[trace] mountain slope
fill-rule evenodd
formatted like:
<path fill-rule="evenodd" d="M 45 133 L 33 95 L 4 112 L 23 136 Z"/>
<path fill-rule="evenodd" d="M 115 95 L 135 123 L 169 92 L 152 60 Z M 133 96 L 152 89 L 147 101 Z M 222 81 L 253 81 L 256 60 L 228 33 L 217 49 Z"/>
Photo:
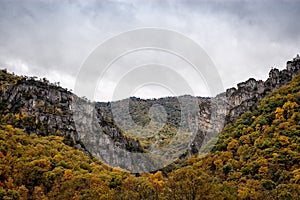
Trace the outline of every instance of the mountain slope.
<path fill-rule="evenodd" d="M 68 146 L 63 143 L 63 137 L 55 136 L 38 136 L 34 134 L 27 136 L 21 129 L 16 129 L 9 125 L 0 125 L 0 155 L 1 159 L 0 168 L 0 199 L 7 199 L 275 199 L 299 199 L 300 193 L 300 139 L 300 114 L 299 110 L 300 100 L 300 74 L 293 79 L 291 83 L 272 92 L 268 97 L 264 99 L 251 111 L 247 111 L 233 122 L 227 125 L 221 134 L 214 151 L 204 157 L 193 157 L 173 171 L 163 175 L 159 171 L 153 174 L 141 174 L 139 178 L 113 169 L 88 156 L 83 153 Z"/>
<path fill-rule="evenodd" d="M 300 74 L 293 79 L 291 83 L 273 91 L 269 96 L 261 101 L 252 111 L 248 111 L 243 114 L 232 123 L 228 124 L 222 132 L 213 152 L 199 161 L 194 163 L 195 170 L 202 170 L 217 178 L 222 183 L 231 185 L 233 194 L 241 199 L 297 199 L 300 195 L 300 110 Z"/>
<path fill-rule="evenodd" d="M 0 168 L 0 199 L 77 199 L 87 198 L 110 199 L 110 189 L 113 188 L 112 184 L 121 184 L 112 179 L 120 181 L 130 175 L 113 169 L 100 163 L 97 159 L 93 159 L 82 152 L 66 145 L 63 142 L 64 137 L 56 136 L 52 136 L 42 137 L 35 134 L 28 136 L 20 129 L 16 129 L 9 125 L 0 126 L 0 155 L 1 159 Z"/>
<path fill-rule="evenodd" d="M 58 84 L 50 84 L 45 78 L 38 80 L 34 77 L 15 76 L 6 72 L 5 70 L 0 70 L 0 82 L 1 86 L 0 93 L 0 122 L 3 124 L 11 124 L 15 127 L 24 129 L 26 133 L 30 134 L 34 133 L 45 136 L 52 135 L 56 135 L 65 136 L 67 143 L 87 153 L 89 153 L 80 139 L 76 129 L 73 117 L 72 102 L 79 98 L 66 89 L 59 87 Z M 112 121 L 108 121 L 102 118 L 99 118 L 99 124 L 107 131 L 105 132 L 115 143 L 119 148 L 137 152 L 144 152 L 138 142 L 127 137 L 124 134 Z"/>
<path fill-rule="evenodd" d="M 76 129 L 73 117 L 72 103 L 79 98 L 66 89 L 61 88 L 58 84 L 51 84 L 45 79 L 37 80 L 37 77 L 25 77 L 15 76 L 6 72 L 5 70 L 1 70 L 0 73 L 0 113 L 3 117 L 0 119 L 1 123 L 12 124 L 16 127 L 24 129 L 28 134 L 35 133 L 42 135 L 52 135 L 52 134 L 65 136 L 65 142 L 89 154 L 89 152 L 83 143 Z M 151 149 L 154 143 L 156 148 L 160 148 L 168 144 L 178 131 L 179 126 L 186 132 L 190 131 L 188 127 L 194 124 L 193 117 L 187 116 L 181 116 L 181 111 L 190 105 L 180 105 L 178 101 L 185 96 L 180 97 L 170 97 L 158 99 L 146 100 L 135 98 L 126 99 L 118 102 L 96 103 L 96 107 L 99 124 L 117 147 L 135 152 L 143 152 Z M 196 123 L 198 130 L 190 144 L 187 155 L 196 154 L 201 148 L 203 141 L 207 141 L 216 133 L 220 132 L 226 123 L 231 122 L 244 112 L 250 109 L 273 90 L 289 82 L 296 75 L 300 68 L 300 60 L 296 60 L 287 62 L 287 68 L 281 71 L 276 69 L 272 69 L 269 74 L 269 78 L 264 82 L 253 79 L 240 83 L 237 88 L 231 88 L 214 98 L 189 97 L 199 102 L 199 113 L 194 113 L 194 115 L 199 115 L 199 119 Z M 164 125 L 158 134 L 153 134 L 149 136 L 145 135 L 145 128 L 150 122 L 150 111 L 153 105 L 159 105 L 165 108 L 166 113 L 161 112 L 167 116 L 154 116 L 159 120 L 166 117 L 166 125 Z M 140 126 L 140 130 L 126 125 L 129 116 L 121 116 L 128 102 L 129 106 L 130 116 L 136 124 Z M 113 115 L 122 117 L 116 124 L 115 118 L 112 117 L 112 103 L 115 107 Z M 154 123 L 154 132 L 160 129 L 159 123 Z M 152 128 L 146 132 L 153 133 Z M 172 151 L 177 149 L 169 149 Z"/>
<path fill-rule="evenodd" d="M 24 84 L 18 85 L 23 78 L 13 76 L 2 71 L 1 78 L 1 96 L 0 145 L 0 199 L 298 199 L 300 195 L 300 114 L 299 110 L 300 100 L 300 75 L 295 76 L 289 84 L 279 88 L 271 92 L 257 104 L 250 103 L 251 109 L 227 125 L 221 133 L 213 152 L 205 156 L 193 157 L 186 161 L 181 161 L 175 170 L 163 174 L 159 171 L 152 174 L 140 174 L 139 178 L 102 164 L 94 158 L 87 155 L 64 144 L 65 138 L 61 136 L 42 134 L 44 129 L 35 122 L 39 115 L 56 116 L 54 104 L 32 107 L 30 99 L 39 100 L 34 96 L 40 92 L 34 92 L 32 96 L 26 100 L 26 96 L 30 91 L 52 91 L 48 88 L 44 90 L 39 86 L 28 85 L 29 91 Z M 27 133 L 10 125 L 11 124 L 24 129 Z M 102 120 L 102 125 L 113 122 Z M 62 113 L 57 113 L 60 117 L 65 115 Z M 36 85 L 37 81 L 32 82 Z M 36 130 L 38 135 L 34 134 Z"/>
<path fill-rule="evenodd" d="M 226 124 L 232 122 L 243 113 L 253 108 L 260 101 L 267 96 L 275 89 L 289 83 L 298 72 L 300 68 L 300 60 L 294 60 L 288 61 L 285 69 L 281 70 L 274 68 L 269 72 L 269 76 L 266 81 L 258 80 L 251 78 L 244 82 L 239 83 L 236 88 L 230 88 L 215 97 L 188 97 L 192 100 L 198 101 L 199 107 L 198 120 L 197 124 L 199 132 L 195 133 L 195 137 L 190 146 L 188 151 L 189 155 L 198 153 L 204 141 L 210 140 L 211 135 L 218 133 L 223 129 Z M 120 125 L 127 135 L 135 138 L 139 138 L 144 149 L 149 149 L 152 143 L 158 143 L 158 147 L 162 147 L 170 141 L 178 131 L 179 127 L 186 131 L 190 131 L 188 127 L 192 125 L 193 121 L 193 117 L 185 116 L 181 115 L 182 110 L 190 105 L 181 105 L 179 100 L 185 96 L 178 97 L 168 97 L 156 99 L 142 99 L 133 97 L 115 102 L 101 103 L 97 103 L 96 106 L 107 118 L 113 119 L 118 121 L 117 125 Z M 152 108 L 157 105 L 164 106 L 165 112 L 159 112 L 153 117 L 159 120 L 166 118 L 166 125 L 160 129 L 159 124 L 152 129 L 148 130 L 148 126 L 151 121 L 150 117 Z M 157 131 L 160 130 L 158 134 L 147 134 L 144 132 L 151 133 Z M 131 118 L 135 124 L 131 125 Z M 129 113 L 125 114 L 128 108 Z"/>

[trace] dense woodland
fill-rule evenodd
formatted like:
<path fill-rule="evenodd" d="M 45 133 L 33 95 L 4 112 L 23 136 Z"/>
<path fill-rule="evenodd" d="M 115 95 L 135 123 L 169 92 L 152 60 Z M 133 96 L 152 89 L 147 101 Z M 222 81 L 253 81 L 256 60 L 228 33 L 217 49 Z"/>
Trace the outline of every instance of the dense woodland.
<path fill-rule="evenodd" d="M 185 134 L 191 131 L 189 127 L 190 113 L 185 113 L 181 111 L 193 108 L 193 103 L 201 104 L 206 102 L 210 98 L 204 98 L 187 96 L 175 97 L 170 97 L 155 99 L 147 99 L 147 100 L 135 97 L 130 97 L 132 98 L 106 103 L 97 103 L 96 107 L 98 108 L 100 112 L 103 112 L 107 119 L 113 120 L 117 121 L 117 125 L 121 127 L 129 137 L 138 138 L 143 148 L 147 150 L 155 143 L 158 149 L 169 143 L 170 140 L 175 137 L 179 127 Z M 187 99 L 193 99 L 194 102 L 188 102 Z M 180 135 L 177 135 L 179 141 L 181 140 Z M 185 100 L 185 104 L 179 102 Z M 184 105 L 184 108 L 180 107 Z M 196 108 L 194 112 L 197 112 Z M 161 130 L 157 133 L 155 132 Z M 177 150 L 176 148 L 172 150 Z"/>
<path fill-rule="evenodd" d="M 287 85 L 275 90 L 255 107 L 245 113 L 236 120 L 225 127 L 219 138 L 212 138 L 217 141 L 211 153 L 180 160 L 169 169 L 163 169 L 154 173 L 149 173 L 134 175 L 117 168 L 112 168 L 68 145 L 67 139 L 56 133 L 45 136 L 34 134 L 29 135 L 22 130 L 17 128 L 19 123 L 28 123 L 34 129 L 40 130 L 42 126 L 31 117 L 23 113 L 11 113 L 5 112 L 5 105 L 1 104 L 0 129 L 0 199 L 129 199 L 184 199 L 188 200 L 205 199 L 300 199 L 300 74 Z M 7 84 L 13 84 L 18 81 L 18 77 L 0 72 L 1 94 Z M 170 124 L 174 126 L 176 121 Z"/>

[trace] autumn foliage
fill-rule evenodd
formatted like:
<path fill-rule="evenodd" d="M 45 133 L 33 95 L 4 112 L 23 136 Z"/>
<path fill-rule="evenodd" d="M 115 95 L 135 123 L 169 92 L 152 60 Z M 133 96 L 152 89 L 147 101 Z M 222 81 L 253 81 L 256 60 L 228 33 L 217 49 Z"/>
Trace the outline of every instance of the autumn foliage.
<path fill-rule="evenodd" d="M 38 130 L 38 122 L 32 121 L 31 117 L 23 113 L 10 114 L 5 112 L 0 115 L 0 199 L 65 199 L 83 200 L 110 199 L 183 199 L 187 200 L 206 199 L 277 199 L 299 199 L 300 191 L 300 75 L 294 78 L 291 83 L 274 91 L 257 105 L 245 113 L 232 123 L 227 125 L 218 138 L 212 138 L 218 141 L 212 152 L 206 155 L 194 156 L 188 160 L 181 160 L 171 168 L 162 169 L 156 172 L 133 175 L 119 169 L 110 167 L 76 149 L 65 144 L 64 138 L 54 133 L 50 136 L 39 136 L 35 134 L 27 135 L 23 130 L 15 128 L 15 123 L 28 123 Z"/>

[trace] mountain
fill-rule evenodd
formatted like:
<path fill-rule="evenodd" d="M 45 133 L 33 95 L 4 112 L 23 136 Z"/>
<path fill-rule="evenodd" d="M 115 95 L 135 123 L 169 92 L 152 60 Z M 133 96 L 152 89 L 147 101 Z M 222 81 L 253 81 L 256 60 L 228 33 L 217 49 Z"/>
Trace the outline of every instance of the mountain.
<path fill-rule="evenodd" d="M 5 70 L 0 70 L 0 77 L 1 86 L 0 95 L 0 113 L 2 117 L 0 121 L 3 124 L 13 124 L 14 127 L 24 129 L 27 134 L 35 133 L 42 136 L 51 135 L 58 135 L 65 136 L 67 143 L 87 153 L 88 153 L 83 143 L 81 142 L 76 129 L 73 117 L 72 102 L 79 98 L 66 89 L 61 88 L 56 84 L 51 84 L 45 79 L 36 80 L 38 78 L 30 77 L 25 77 L 15 76 L 6 72 Z M 99 124 L 106 130 L 106 134 L 121 148 L 132 151 L 143 152 L 140 144 L 136 141 L 126 137 L 122 131 L 116 127 L 112 121 L 105 121 L 99 118 Z"/>
<path fill-rule="evenodd" d="M 229 89 L 224 93 L 212 98 L 192 97 L 199 102 L 200 114 L 198 124 L 201 129 L 191 144 L 190 155 L 199 152 L 199 156 L 179 160 L 171 168 L 151 173 L 145 173 L 135 176 L 115 168 L 103 164 L 89 153 L 76 130 L 72 113 L 72 101 L 80 99 L 70 92 L 45 80 L 16 76 L 8 73 L 4 70 L 0 71 L 0 113 L 0 199 L 297 199 L 300 195 L 300 153 L 299 149 L 300 123 L 300 89 L 299 60 L 288 61 L 286 70 L 272 69 L 267 80 L 263 82 L 252 79 L 238 85 L 237 89 Z M 135 122 L 141 126 L 149 124 L 149 116 L 145 115 L 156 104 L 166 105 L 167 126 L 160 136 L 168 141 L 168 134 L 177 128 L 179 120 L 184 120 L 187 129 L 190 122 L 188 117 L 182 119 L 178 113 L 180 109 L 174 97 L 160 99 L 144 100 L 133 98 L 121 101 L 120 105 L 126 101 L 131 104 L 130 111 Z M 138 140 L 134 136 L 119 128 L 117 123 L 112 120 L 112 112 L 109 108 L 110 103 L 96 103 L 98 123 L 105 128 L 105 132 L 119 147 L 134 152 L 145 152 L 150 144 Z M 204 139 L 211 140 L 203 147 L 207 149 L 211 141 L 217 141 L 211 152 L 199 151 Z M 219 138 L 212 138 L 206 133 L 220 130 Z M 212 120 L 212 112 L 217 110 L 218 115 Z M 154 116 L 158 121 L 165 116 Z"/>
<path fill-rule="evenodd" d="M 263 99 L 249 111 L 247 111 L 235 120 L 227 125 L 222 132 L 213 152 L 202 159 L 197 159 L 189 161 L 195 171 L 205 171 L 211 176 L 216 178 L 218 182 L 222 183 L 225 188 L 229 187 L 233 197 L 241 199 L 298 199 L 300 195 L 300 147 L 300 114 L 299 110 L 300 100 L 300 73 L 293 78 L 292 82 L 272 91 L 267 97 Z"/>
<path fill-rule="evenodd" d="M 73 113 L 72 106 L 74 101 L 78 100 L 79 98 L 66 89 L 59 87 L 58 84 L 51 84 L 45 79 L 38 80 L 36 77 L 15 76 L 3 70 L 0 73 L 1 88 L 0 93 L 0 114 L 6 116 L 1 119 L 2 123 L 14 124 L 15 127 L 24 129 L 27 134 L 35 133 L 41 135 L 51 135 L 53 134 L 65 136 L 66 142 L 89 154 L 76 129 L 72 113 Z M 179 101 L 185 97 L 171 97 L 156 99 L 145 100 L 137 98 L 132 98 L 123 100 L 116 102 L 100 103 L 96 103 L 97 117 L 101 126 L 107 135 L 113 140 L 115 145 L 124 149 L 135 152 L 143 152 L 148 150 L 155 141 L 158 147 L 166 145 L 173 136 L 177 133 L 179 126 L 186 132 L 190 131 L 191 121 L 192 116 L 181 116 L 181 112 L 187 107 L 192 106 L 188 103 L 181 105 Z M 213 98 L 189 97 L 199 103 L 199 112 L 192 115 L 198 115 L 198 122 L 196 122 L 198 129 L 187 153 L 190 155 L 198 153 L 203 143 L 209 141 L 214 133 L 219 133 L 226 124 L 226 123 L 231 122 L 258 102 L 269 94 L 272 90 L 281 86 L 291 81 L 292 77 L 296 75 L 300 67 L 300 60 L 296 60 L 287 62 L 287 68 L 281 71 L 277 69 L 272 69 L 269 74 L 269 78 L 265 81 L 257 81 L 252 78 L 245 82 L 239 83 L 237 88 L 230 88 L 224 93 L 220 94 Z M 150 123 L 149 110 L 154 105 L 162 105 L 166 111 L 166 124 L 155 137 L 151 133 L 149 137 L 145 137 L 145 127 Z M 129 115 L 140 128 L 127 126 L 128 116 L 120 116 L 125 113 L 126 105 L 129 105 Z M 112 115 L 112 104 L 114 107 L 114 117 L 121 118 L 116 125 Z M 158 123 L 154 124 L 149 133 L 157 130 Z M 156 116 L 159 121 L 162 116 Z"/>
<path fill-rule="evenodd" d="M 193 116 L 198 115 L 198 123 L 197 121 L 198 130 L 189 148 L 189 155 L 198 153 L 203 143 L 211 139 L 212 135 L 221 131 L 226 124 L 233 121 L 243 113 L 251 108 L 264 98 L 272 91 L 290 82 L 294 76 L 296 76 L 300 68 L 300 61 L 297 59 L 292 61 L 288 61 L 286 68 L 281 71 L 275 68 L 269 72 L 269 77 L 266 81 L 258 80 L 251 78 L 244 82 L 239 83 L 236 88 L 230 88 L 215 97 L 189 97 L 189 99 L 193 99 L 199 103 L 199 113 L 194 113 Z M 181 116 L 181 112 L 193 103 L 179 104 L 185 96 L 180 97 L 170 97 L 155 99 L 142 99 L 133 97 L 115 102 L 101 103 L 97 103 L 97 107 L 108 119 L 119 119 L 118 123 L 126 133 L 132 137 L 139 139 L 144 149 L 148 149 L 154 142 L 158 142 L 158 147 L 164 146 L 176 133 L 179 127 L 188 132 L 192 122 L 190 116 Z M 145 130 L 151 133 L 155 133 L 159 124 L 148 131 L 147 127 L 150 122 L 149 111 L 153 105 L 160 105 L 164 107 L 167 116 L 166 123 L 158 134 L 145 134 Z M 156 116 L 158 122 L 164 117 L 162 112 L 157 112 L 161 116 Z M 132 119 L 136 123 L 133 125 L 128 122 Z M 127 108 L 129 109 L 128 114 L 124 114 Z M 135 126 L 135 124 L 139 125 L 140 129 Z"/>

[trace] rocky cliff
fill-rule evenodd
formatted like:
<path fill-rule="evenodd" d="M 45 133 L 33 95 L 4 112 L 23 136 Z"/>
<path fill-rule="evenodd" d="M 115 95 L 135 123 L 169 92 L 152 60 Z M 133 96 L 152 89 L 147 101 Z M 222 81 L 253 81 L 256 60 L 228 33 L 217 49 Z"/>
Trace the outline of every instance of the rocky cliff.
<path fill-rule="evenodd" d="M 66 137 L 66 143 L 84 151 L 88 153 L 86 148 L 82 141 L 82 136 L 77 132 L 74 120 L 72 104 L 78 97 L 69 91 L 54 84 L 50 84 L 46 79 L 38 80 L 34 78 L 12 76 L 3 70 L 0 73 L 0 81 L 1 85 L 0 96 L 0 113 L 2 117 L 0 121 L 3 123 L 13 123 L 16 127 L 23 128 L 28 134 L 35 133 L 42 135 L 58 134 Z M 202 145 L 220 132 L 226 124 L 231 122 L 247 110 L 251 110 L 259 101 L 268 95 L 271 91 L 284 85 L 290 82 L 293 77 L 298 73 L 300 67 L 300 63 L 299 59 L 287 62 L 287 66 L 285 70 L 272 69 L 269 74 L 269 78 L 265 81 L 257 80 L 251 78 L 245 82 L 239 83 L 236 88 L 231 88 L 213 98 L 198 98 L 199 110 L 198 130 L 192 137 L 189 147 L 188 154 L 193 154 L 197 153 Z M 137 139 L 130 137 L 117 126 L 112 119 L 109 109 L 110 103 L 97 103 L 96 107 L 98 123 L 102 128 L 103 132 L 112 140 L 117 147 L 133 152 L 144 152 L 143 147 Z M 137 110 L 133 110 L 131 114 L 137 112 L 136 118 L 144 118 L 144 115 L 148 115 L 149 108 L 155 104 L 165 105 L 168 117 L 166 122 L 170 125 L 164 130 L 176 130 L 180 121 L 180 107 L 175 97 L 168 98 L 147 100 L 133 99 L 134 104 L 132 107 L 137 108 L 140 104 L 147 108 L 142 113 Z M 188 128 L 189 116 L 183 118 Z M 148 118 L 144 120 L 140 120 L 141 124 L 147 124 Z M 162 134 L 162 141 L 169 139 Z M 162 146 L 166 143 L 162 142 Z"/>
<path fill-rule="evenodd" d="M 65 142 L 88 153 L 83 143 L 82 143 L 74 122 L 72 105 L 74 100 L 79 98 L 66 89 L 64 89 L 55 84 L 50 84 L 46 79 L 38 80 L 36 78 L 20 77 L 15 76 L 13 84 L 12 81 L 4 83 L 7 78 L 12 76 L 2 69 L 0 76 L 2 89 L 0 91 L 0 104 L 2 109 L 0 111 L 2 117 L 1 120 L 2 123 L 14 124 L 15 127 L 22 128 L 29 134 L 35 133 L 41 135 L 62 135 L 66 138 Z M 99 123 L 103 128 L 105 133 L 114 141 L 116 146 L 128 150 L 136 152 L 143 152 L 143 151 L 139 143 L 135 140 L 125 137 L 124 133 L 117 129 L 113 122 L 104 120 L 103 118 L 99 118 Z M 101 112 L 97 114 L 101 117 Z"/>
<path fill-rule="evenodd" d="M 227 122 L 231 122 L 243 113 L 248 110 L 259 101 L 267 96 L 271 91 L 280 87 L 290 82 L 293 77 L 297 75 L 300 68 L 300 60 L 295 59 L 292 61 L 288 61 L 286 69 L 281 70 L 281 71 L 275 68 L 269 72 L 269 77 L 266 81 L 258 80 L 258 81 L 252 78 L 249 79 L 245 82 L 239 83 L 236 88 L 227 89 L 225 94 L 227 99 L 228 105 Z"/>
<path fill-rule="evenodd" d="M 271 69 L 268 79 L 266 81 L 258 80 L 251 78 L 244 82 L 237 84 L 237 88 L 233 87 L 226 90 L 226 92 L 220 94 L 213 98 L 209 98 L 199 104 L 200 108 L 200 112 L 198 126 L 199 129 L 192 142 L 188 151 L 190 155 L 193 154 L 198 153 L 202 145 L 214 137 L 217 137 L 219 132 L 223 129 L 225 125 L 233 121 L 246 111 L 251 110 L 259 101 L 268 96 L 270 92 L 290 82 L 294 76 L 295 76 L 299 73 L 300 65 L 300 59 L 293 59 L 292 61 L 288 61 L 286 68 L 281 71 L 275 68 Z"/>

